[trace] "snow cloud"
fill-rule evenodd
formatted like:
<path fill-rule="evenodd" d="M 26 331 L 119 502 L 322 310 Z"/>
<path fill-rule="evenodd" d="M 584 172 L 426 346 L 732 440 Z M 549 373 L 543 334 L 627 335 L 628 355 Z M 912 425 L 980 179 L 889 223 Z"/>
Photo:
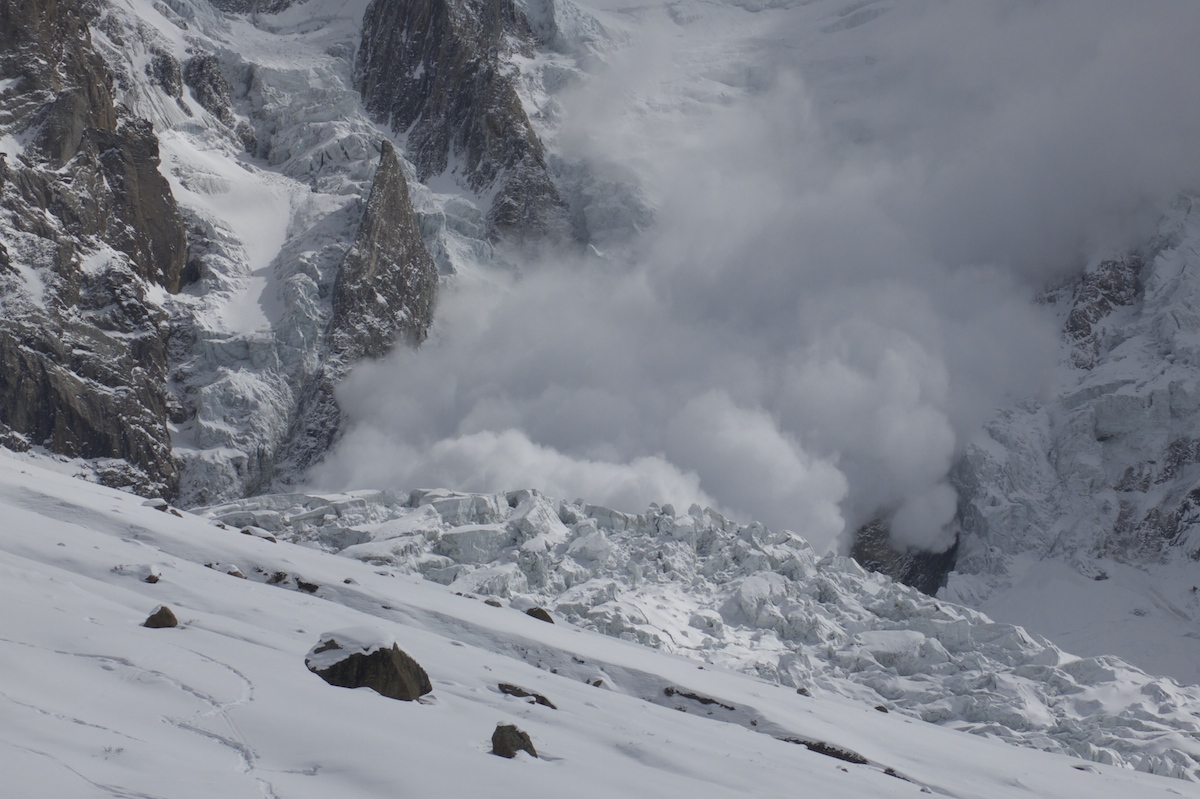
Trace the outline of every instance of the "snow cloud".
<path fill-rule="evenodd" d="M 566 100 L 566 121 L 553 146 L 566 158 L 606 174 L 635 175 L 656 217 L 643 235 L 621 242 L 609 212 L 605 259 L 565 255 L 523 265 L 520 277 L 462 281 L 443 294 L 437 331 L 425 348 L 357 368 L 339 395 L 353 422 L 341 446 L 312 477 L 321 487 L 392 485 L 494 490 L 528 487 L 636 511 L 652 501 L 704 505 L 800 532 L 821 548 L 877 515 L 889 519 L 896 543 L 937 551 L 952 543 L 955 497 L 947 476 L 961 445 L 1005 399 L 1038 393 L 1057 357 L 1056 323 L 1031 299 L 1096 256 L 1144 241 L 1161 209 L 1181 190 L 1200 189 L 1200 47 L 1200 4 L 1183 0 L 993 0 L 976 3 L 871 3 L 884 12 L 856 27 L 834 2 L 752 12 L 723 5 L 685 24 L 663 12 L 661 25 L 643 19 L 632 45 L 610 57 L 611 67 Z"/>

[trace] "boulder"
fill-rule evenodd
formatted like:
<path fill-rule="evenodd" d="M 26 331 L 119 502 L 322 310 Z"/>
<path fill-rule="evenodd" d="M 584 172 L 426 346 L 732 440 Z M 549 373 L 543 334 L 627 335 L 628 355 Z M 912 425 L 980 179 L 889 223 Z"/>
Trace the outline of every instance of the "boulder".
<path fill-rule="evenodd" d="M 531 704 L 537 704 L 553 709 L 557 709 L 555 705 L 545 696 L 535 692 L 532 692 L 515 685 L 507 683 L 499 683 L 498 688 L 501 693 L 519 698 L 528 698 Z"/>
<path fill-rule="evenodd" d="M 172 628 L 177 627 L 179 623 L 177 617 L 169 607 L 165 605 L 160 605 L 156 609 L 145 621 L 142 626 L 149 628 Z"/>
<path fill-rule="evenodd" d="M 537 759 L 538 756 L 529 735 L 514 725 L 504 724 L 498 724 L 492 736 L 493 754 L 508 758 L 514 758 L 518 751 L 524 751 Z"/>
<path fill-rule="evenodd" d="M 536 606 L 526 610 L 526 614 L 536 619 L 553 624 L 554 622 L 549 613 L 541 607 Z"/>
<path fill-rule="evenodd" d="M 411 702 L 433 690 L 425 670 L 412 658 L 394 643 L 389 646 L 373 634 L 365 635 L 359 630 L 346 630 L 324 634 L 306 658 L 306 667 L 331 685 L 349 688 L 369 688 L 386 697 Z"/>

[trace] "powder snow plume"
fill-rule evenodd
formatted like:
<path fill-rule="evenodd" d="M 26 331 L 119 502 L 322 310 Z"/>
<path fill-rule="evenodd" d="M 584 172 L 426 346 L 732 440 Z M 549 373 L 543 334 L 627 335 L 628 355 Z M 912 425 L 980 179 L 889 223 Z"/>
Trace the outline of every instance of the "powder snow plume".
<path fill-rule="evenodd" d="M 425 348 L 359 367 L 338 395 L 352 422 L 341 445 L 311 479 L 317 487 L 446 485 L 477 492 L 529 486 L 634 510 L 651 502 L 706 505 L 798 532 L 826 548 L 873 517 L 889 520 L 895 543 L 940 552 L 953 542 L 956 500 L 946 477 L 965 440 L 1005 398 L 1038 394 L 1057 356 L 1054 319 L 1032 301 L 1038 292 L 1080 270 L 1090 257 L 1139 242 L 1177 193 L 1200 183 L 1193 145 L 1200 130 L 1200 56 L 1188 32 L 1200 29 L 1200 6 L 1183 2 L 1101 2 L 873 3 L 853 14 L 825 3 L 662 7 L 633 16 L 596 0 L 580 4 L 629 36 L 583 84 L 562 94 L 563 121 L 546 134 L 555 157 L 636 187 L 654 218 L 645 226 L 615 217 L 597 221 L 591 254 L 563 253 L 520 261 L 514 274 L 457 279 L 443 297 L 437 331 Z"/>

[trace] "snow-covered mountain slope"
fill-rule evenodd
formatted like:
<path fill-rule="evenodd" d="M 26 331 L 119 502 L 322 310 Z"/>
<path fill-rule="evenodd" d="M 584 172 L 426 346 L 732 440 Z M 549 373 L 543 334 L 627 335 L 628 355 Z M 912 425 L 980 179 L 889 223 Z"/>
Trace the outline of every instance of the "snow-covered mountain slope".
<path fill-rule="evenodd" d="M 367 1 L 312 0 L 289 10 L 283 2 L 262 9 L 189 0 L 169 4 L 120 0 L 110 3 L 5 7 L 0 129 L 6 166 L 0 256 L 9 346 L 1 430 L 13 446 L 41 446 L 69 456 L 93 459 L 92 471 L 109 484 L 207 502 L 247 494 L 295 477 L 322 455 L 343 422 L 331 389 L 358 358 L 379 355 L 398 340 L 414 345 L 427 334 L 436 297 L 436 269 L 446 274 L 499 264 L 485 217 L 491 206 L 490 182 L 444 183 L 445 195 L 406 182 L 416 175 L 406 161 L 375 173 L 390 133 L 370 119 L 358 91 L 371 64 L 356 66 Z M 364 222 L 372 189 L 389 200 L 375 214 L 408 220 L 392 227 Z M 474 124 L 485 111 L 482 101 L 464 91 L 459 116 Z M 364 276 L 389 284 L 387 290 L 346 289 Z M 496 148 L 505 142 L 503 123 L 491 130 Z"/>
<path fill-rule="evenodd" d="M 363 308 L 334 307 L 333 295 L 347 295 L 339 280 L 346 254 L 379 245 L 354 239 L 364 214 L 384 136 L 364 114 L 351 76 L 365 3 L 306 3 L 302 15 L 286 12 L 264 19 L 224 13 L 203 0 L 166 6 L 135 2 L 111 3 L 96 29 L 98 44 L 116 74 L 123 101 L 156 124 L 166 152 L 164 171 L 188 220 L 197 281 L 165 304 L 173 318 L 171 387 L 182 407 L 170 435 L 182 473 L 181 497 L 199 502 L 263 489 L 284 470 L 301 468 L 320 453 L 322 441 L 312 442 L 311 427 L 328 428 L 323 444 L 336 432 L 340 417 L 327 398 L 330 387 L 362 352 L 341 342 L 353 327 L 373 328 L 376 338 L 400 337 L 397 328 L 407 323 L 406 340 L 421 340 L 429 323 L 431 262 L 422 250 L 416 279 L 372 266 L 370 273 L 401 287 L 383 292 L 389 307 L 382 313 L 373 301 Z M 424 248 L 412 221 L 393 237 L 397 264 L 414 263 L 404 249 Z M 405 207 L 410 203 L 402 173 L 383 173 L 399 185 Z M 183 82 L 159 79 L 163 73 L 183 75 Z M 394 200 L 386 211 L 402 213 Z"/>
<path fill-rule="evenodd" d="M 1026 746 L 1193 779 L 1200 778 L 1200 689 L 1152 677 L 1114 657 L 1076 658 L 1041 638 L 865 571 L 847 557 L 819 556 L 796 534 L 737 524 L 698 506 L 678 516 L 668 505 L 634 516 L 580 502 L 559 502 L 527 490 L 494 496 L 418 490 L 404 497 L 376 491 L 332 496 L 267 495 L 201 511 L 214 520 L 259 536 L 269 535 L 367 563 L 387 573 L 417 574 L 465 595 L 497 597 L 518 608 L 543 605 L 574 625 L 762 678 L 818 696 L 840 696 L 928 721 Z"/>
<path fill-rule="evenodd" d="M 579 72 L 576 62 L 594 50 L 604 30 L 587 26 L 581 12 L 560 26 L 553 8 L 540 9 L 541 39 L 511 0 L 496 5 L 440 0 L 405 5 L 418 23 L 434 20 L 424 48 L 408 48 L 410 23 L 383 17 L 388 4 L 335 0 L 251 6 L 184 0 L 169 4 L 121 0 L 103 5 L 91 37 L 115 77 L 116 97 L 130 113 L 153 122 L 164 153 L 162 170 L 188 224 L 191 283 L 179 294 L 158 300 L 169 317 L 169 394 L 176 400 L 169 440 L 180 469 L 179 496 L 186 504 L 218 501 L 294 481 L 336 441 L 344 418 L 332 390 L 357 359 L 382 355 L 394 342 L 420 343 L 431 325 L 437 287 L 432 269 L 470 281 L 513 269 L 494 245 L 586 235 L 586 223 L 570 225 L 522 99 L 545 96 L 543 73 L 551 68 L 562 82 Z M 368 196 L 381 176 L 401 185 L 383 216 L 408 219 L 394 227 L 368 224 Z M 356 268 L 356 252 L 391 249 L 391 271 Z M 376 170 L 385 141 L 396 144 L 400 170 Z M 391 288 L 375 291 L 355 270 Z M 379 243 L 363 243 L 363 231 L 376 232 Z M 540 48 L 564 51 L 539 57 Z"/>
<path fill-rule="evenodd" d="M 1042 401 L 1029 400 L 998 415 L 967 449 L 957 471 L 964 505 L 960 553 L 944 595 L 1049 635 L 1078 652 L 1115 652 L 1144 668 L 1188 682 L 1200 682 L 1200 611 L 1196 504 L 1199 476 L 1196 434 L 1200 413 L 1197 332 L 1200 328 L 1200 207 L 1191 196 L 1182 198 L 1164 220 L 1157 236 L 1139 253 L 1094 262 L 1079 284 L 1051 294 L 1047 299 L 1060 313 L 1064 326 L 1063 369 L 1054 393 Z"/>
<path fill-rule="evenodd" d="M 1034 288 L 995 273 L 1077 271 L 1080 240 L 1104 239 L 1096 230 L 1136 230 L 1190 174 L 1159 180 L 1178 142 L 1150 129 L 1141 148 L 1095 117 L 1136 117 L 1144 94 L 1119 83 L 1104 97 L 1088 75 L 1122 74 L 1123 53 L 1179 11 L 1173 2 L 1133 26 L 1119 4 L 948 10 L 939 1 L 662 3 L 414 0 L 393 9 L 359 0 L 268 3 L 115 0 L 46 35 L 78 42 L 111 96 L 104 123 L 151 121 L 167 182 L 188 233 L 186 264 L 162 286 L 137 284 L 81 229 L 5 230 L 6 239 L 28 244 L 5 288 L 10 307 L 35 305 L 49 285 L 53 304 L 72 308 L 76 280 L 61 289 L 37 251 L 67 238 L 95 272 L 137 287 L 117 328 L 153 351 L 149 375 L 132 367 L 90 382 L 98 357 L 69 369 L 89 396 L 135 394 L 148 415 L 112 442 L 75 446 L 88 413 L 59 425 L 4 411 L 32 443 L 72 454 L 149 461 L 187 504 L 212 502 L 294 481 L 336 441 L 345 420 L 332 391 L 360 353 L 341 351 L 337 328 L 373 328 L 372 318 L 339 320 L 331 299 L 360 222 L 385 138 L 397 145 L 421 242 L 443 275 L 488 297 L 455 296 L 427 372 L 463 385 L 453 413 L 419 395 L 411 399 L 437 419 L 412 421 L 428 441 L 387 416 L 388 403 L 369 395 L 355 407 L 361 438 L 416 449 L 424 472 L 436 471 L 438 444 L 464 451 L 472 434 L 523 436 L 533 452 L 632 473 L 644 491 L 709 499 L 742 517 L 800 526 L 820 544 L 881 518 L 900 542 L 943 550 L 953 538 L 954 500 L 947 476 L 966 436 L 1006 392 L 1022 393 L 1038 380 L 1014 365 L 1042 347 L 1045 318 L 1025 305 Z M 473 324 L 498 352 L 471 352 L 489 364 L 557 336 L 554 314 L 513 332 L 494 322 L 529 313 L 516 296 L 538 306 L 564 306 L 574 293 L 626 299 L 574 315 L 603 334 L 532 360 L 549 363 L 568 356 L 598 366 L 569 386 L 523 363 L 495 377 L 460 356 Z M 1092 135 L 1080 152 L 1134 153 L 1094 192 L 1092 162 L 1061 158 L 1063 178 L 1026 186 L 1020 176 L 1063 149 L 1059 131 L 1081 129 Z M 31 158 L 33 92 L 14 58 L 1 78 L 12 113 L 0 120 L 7 153 Z M 586 414 L 548 423 L 537 400 L 563 391 L 613 395 L 605 406 L 629 411 L 607 428 Z M 398 298 L 380 293 L 393 326 L 420 318 L 419 341 L 428 330 L 429 290 Z M 501 482 L 486 453 L 474 452 L 452 482 L 462 486 Z M 693 442 L 717 424 L 759 430 L 756 446 Z M 608 370 L 603 342 L 623 332 L 645 351 Z M 542 236 L 567 244 L 541 260 L 509 246 Z M 1045 225 L 1025 200 L 1035 194 L 1065 214 L 1062 225 Z M 1176 102 L 1162 122 L 1167 133 L 1188 129 L 1190 103 Z M 672 377 L 662 367 L 681 348 L 663 328 L 698 350 Z M 512 279 L 525 270 L 558 274 L 563 289 Z M 1002 167 L 980 177 L 976 151 L 991 144 Z M 719 466 L 737 457 L 765 479 L 741 480 Z M 506 379 L 512 407 L 494 413 L 489 389 Z M 587 275 L 629 275 L 628 285 L 566 279 L 573 269 Z M 1175 39 L 1156 48 L 1145 74 L 1160 73 Z M 127 255 L 136 273 L 153 267 L 139 251 Z M 1045 105 L 1051 95 L 1079 97 L 1076 104 Z M 356 438 L 345 459 L 362 463 Z"/>
<path fill-rule="evenodd" d="M 1044 796 L 1144 797 L 1200 795 L 1190 783 L 1007 745 L 992 738 L 949 730 L 822 691 L 809 698 L 783 686 L 580 629 L 561 618 L 549 625 L 507 606 L 495 607 L 390 567 L 374 566 L 215 524 L 0 455 L 0 507 L 5 521 L 0 551 L 5 617 L 0 643 L 5 669 L 0 750 L 8 796 L 280 797 L 429 795 L 780 796 L 803 791 L 830 797 L 893 796 L 1003 797 Z M 427 670 L 434 691 L 418 702 L 395 702 L 369 690 L 332 687 L 305 669 L 305 656 L 325 632 L 348 629 L 356 636 L 396 642 Z M 539 756 L 505 760 L 490 754 L 490 736 L 497 723 L 513 723 L 530 734 Z M 147 629 L 141 623 L 161 603 L 175 609 L 178 628 Z M 555 709 L 499 692 L 502 681 L 544 695 Z M 247 579 L 227 573 L 236 565 Z"/>

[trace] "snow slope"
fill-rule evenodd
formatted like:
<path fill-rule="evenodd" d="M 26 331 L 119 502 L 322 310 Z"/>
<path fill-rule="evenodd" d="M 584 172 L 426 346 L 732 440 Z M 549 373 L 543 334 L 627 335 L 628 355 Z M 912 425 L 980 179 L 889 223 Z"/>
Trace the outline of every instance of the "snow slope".
<path fill-rule="evenodd" d="M 957 797 L 1089 796 L 1104 797 L 1200 796 L 1190 783 L 1013 747 L 983 736 L 965 735 L 835 696 L 804 697 L 783 686 L 665 654 L 563 623 L 545 624 L 513 609 L 492 607 L 416 577 L 222 527 L 4 455 L 0 457 L 0 594 L 8 611 L 0 628 L 0 655 L 5 665 L 0 752 L 8 796 L 270 797 L 488 796 L 782 796 L 798 790 L 831 797 L 939 795 Z M 371 627 L 382 640 L 393 638 L 428 670 L 435 692 L 414 704 L 329 686 L 304 668 L 304 656 L 323 631 Z M 512 722 L 530 733 L 542 759 L 503 760 L 487 753 L 496 722 Z M 821 742 L 860 754 L 866 764 L 845 762 L 778 739 L 782 736 Z M 145 629 L 139 624 L 161 602 L 173 607 L 182 622 L 177 629 Z M 526 703 L 496 690 L 502 680 L 550 697 L 557 709 Z M 224 573 L 236 564 L 249 580 Z M 273 586 L 262 573 L 287 575 Z M 686 694 L 720 701 L 704 705 Z M 301 579 L 313 592 L 295 590 Z"/>

